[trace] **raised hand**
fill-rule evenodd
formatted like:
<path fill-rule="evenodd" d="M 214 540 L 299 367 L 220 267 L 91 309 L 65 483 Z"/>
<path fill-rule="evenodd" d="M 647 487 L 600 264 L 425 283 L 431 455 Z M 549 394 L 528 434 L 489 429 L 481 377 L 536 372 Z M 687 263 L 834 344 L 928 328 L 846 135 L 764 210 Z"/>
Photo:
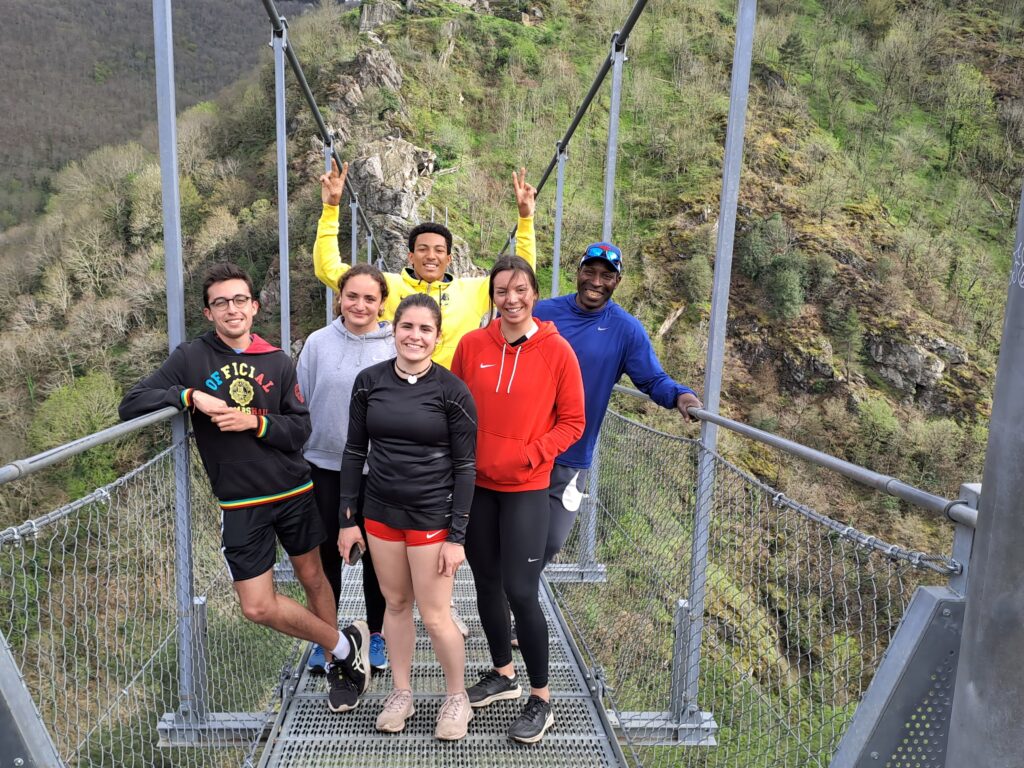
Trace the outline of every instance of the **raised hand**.
<path fill-rule="evenodd" d="M 321 185 L 322 200 L 323 204 L 335 206 L 340 205 L 343 190 L 349 167 L 347 162 L 343 162 L 340 172 L 336 160 L 332 158 L 332 169 L 330 173 L 322 174 L 319 178 Z"/>
<path fill-rule="evenodd" d="M 534 216 L 536 202 L 537 189 L 526 181 L 526 171 L 525 167 L 521 167 L 518 173 L 513 171 L 512 178 L 520 218 L 530 218 Z"/>

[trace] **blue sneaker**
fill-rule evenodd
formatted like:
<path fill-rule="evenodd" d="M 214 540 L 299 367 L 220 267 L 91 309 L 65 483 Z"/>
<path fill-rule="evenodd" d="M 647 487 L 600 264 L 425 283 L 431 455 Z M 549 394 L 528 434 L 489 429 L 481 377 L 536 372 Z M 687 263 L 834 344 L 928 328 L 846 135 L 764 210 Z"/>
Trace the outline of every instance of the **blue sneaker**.
<path fill-rule="evenodd" d="M 379 633 L 372 633 L 370 637 L 369 656 L 370 666 L 376 671 L 382 671 L 387 669 L 388 663 L 386 653 L 386 642 L 383 636 Z"/>
<path fill-rule="evenodd" d="M 307 663 L 307 669 L 311 674 L 318 675 L 323 675 L 326 671 L 326 657 L 323 648 L 316 644 L 314 644 Z"/>

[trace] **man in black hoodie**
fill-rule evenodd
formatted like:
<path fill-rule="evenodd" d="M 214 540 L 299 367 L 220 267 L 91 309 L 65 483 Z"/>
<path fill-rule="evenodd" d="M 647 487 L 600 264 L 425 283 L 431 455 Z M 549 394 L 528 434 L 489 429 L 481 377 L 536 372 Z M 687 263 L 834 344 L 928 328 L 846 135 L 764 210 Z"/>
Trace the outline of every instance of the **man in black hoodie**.
<path fill-rule="evenodd" d="M 309 467 L 300 452 L 311 431 L 310 420 L 289 355 L 250 332 L 258 307 L 250 277 L 235 264 L 223 263 L 211 267 L 203 283 L 204 315 L 214 328 L 194 341 L 182 343 L 156 372 L 139 382 L 124 398 L 118 410 L 122 419 L 129 419 L 170 405 L 189 410 L 198 449 L 222 513 L 222 550 L 245 616 L 252 621 L 318 644 L 336 659 L 328 671 L 330 686 L 328 704 L 333 711 L 353 710 L 368 684 L 368 627 L 362 620 L 339 631 L 333 594 L 323 571 L 318 549 L 325 536 L 314 501 Z M 272 573 L 278 539 L 289 554 L 295 573 L 306 593 L 310 610 L 274 590 Z"/>

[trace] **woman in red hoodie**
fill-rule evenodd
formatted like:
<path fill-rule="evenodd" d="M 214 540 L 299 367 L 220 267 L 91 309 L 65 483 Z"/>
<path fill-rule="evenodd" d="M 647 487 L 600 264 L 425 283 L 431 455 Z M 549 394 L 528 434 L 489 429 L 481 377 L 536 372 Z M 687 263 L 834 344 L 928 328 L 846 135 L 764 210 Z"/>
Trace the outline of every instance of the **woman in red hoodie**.
<path fill-rule="evenodd" d="M 478 417 L 476 486 L 465 544 L 466 555 L 474 574 L 480 616 L 494 665 L 468 692 L 472 707 L 484 707 L 500 699 L 518 699 L 522 690 L 512 662 L 510 609 L 515 618 L 519 642 L 531 685 L 531 696 L 507 735 L 523 743 L 537 743 L 553 723 L 548 684 L 548 627 L 537 597 L 548 528 L 547 490 L 554 459 L 580 437 L 585 425 L 583 384 L 576 356 L 552 323 L 535 319 L 531 314 L 539 295 L 536 277 L 530 265 L 518 256 L 501 257 L 490 272 L 490 299 L 501 315 L 487 326 L 465 335 L 457 346 L 451 370 L 466 383 L 477 405 Z"/>

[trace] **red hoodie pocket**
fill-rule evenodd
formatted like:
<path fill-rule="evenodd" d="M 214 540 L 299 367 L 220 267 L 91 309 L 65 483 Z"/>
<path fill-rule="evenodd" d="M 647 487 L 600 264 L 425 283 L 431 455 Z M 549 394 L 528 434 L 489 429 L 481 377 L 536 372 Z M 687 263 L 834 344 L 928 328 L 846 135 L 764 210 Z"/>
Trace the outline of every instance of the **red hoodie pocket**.
<path fill-rule="evenodd" d="M 511 484 L 527 481 L 531 473 L 523 439 L 503 436 L 483 430 L 479 430 L 476 457 L 477 477 L 496 483 Z"/>

